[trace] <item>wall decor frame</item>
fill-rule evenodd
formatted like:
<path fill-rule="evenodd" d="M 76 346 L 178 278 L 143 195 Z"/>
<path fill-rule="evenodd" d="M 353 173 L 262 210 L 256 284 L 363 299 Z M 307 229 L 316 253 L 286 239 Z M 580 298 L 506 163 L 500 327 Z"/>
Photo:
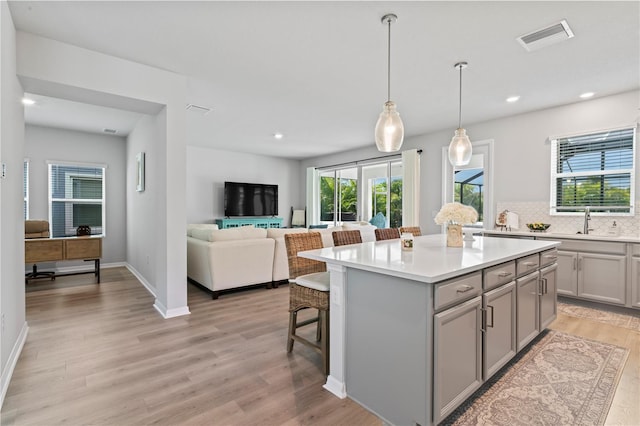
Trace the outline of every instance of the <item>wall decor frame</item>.
<path fill-rule="evenodd" d="M 139 152 L 136 156 L 136 192 L 143 192 L 145 189 L 145 152 Z"/>

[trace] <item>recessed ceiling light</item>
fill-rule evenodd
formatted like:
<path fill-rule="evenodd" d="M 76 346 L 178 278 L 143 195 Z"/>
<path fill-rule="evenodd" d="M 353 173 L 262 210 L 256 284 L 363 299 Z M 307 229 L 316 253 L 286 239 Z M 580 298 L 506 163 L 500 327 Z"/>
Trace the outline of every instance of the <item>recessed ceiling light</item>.
<path fill-rule="evenodd" d="M 511 96 L 506 99 L 506 102 L 512 103 L 517 102 L 520 98 L 520 96 Z"/>
<path fill-rule="evenodd" d="M 580 98 L 584 98 L 583 99 L 592 97 L 595 93 L 593 92 L 586 92 L 582 94 L 581 93 Z"/>
<path fill-rule="evenodd" d="M 35 103 L 36 102 L 32 99 L 24 97 L 22 100 L 23 105 L 34 105 Z"/>
<path fill-rule="evenodd" d="M 282 133 L 278 132 L 273 134 L 273 137 L 278 140 L 282 139 L 285 136 Z"/>

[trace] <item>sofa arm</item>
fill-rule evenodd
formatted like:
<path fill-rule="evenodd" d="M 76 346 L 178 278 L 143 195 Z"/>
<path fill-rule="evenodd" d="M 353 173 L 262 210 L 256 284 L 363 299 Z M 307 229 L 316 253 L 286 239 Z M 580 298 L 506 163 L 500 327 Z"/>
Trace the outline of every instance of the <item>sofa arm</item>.
<path fill-rule="evenodd" d="M 211 274 L 209 260 L 209 245 L 212 243 L 191 237 L 187 237 L 187 277 L 208 288 L 212 288 Z"/>

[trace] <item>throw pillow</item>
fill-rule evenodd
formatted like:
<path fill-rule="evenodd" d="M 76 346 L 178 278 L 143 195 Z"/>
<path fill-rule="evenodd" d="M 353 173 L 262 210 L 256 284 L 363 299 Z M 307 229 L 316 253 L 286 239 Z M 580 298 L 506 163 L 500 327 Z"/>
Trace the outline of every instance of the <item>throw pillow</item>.
<path fill-rule="evenodd" d="M 386 224 L 386 219 L 384 215 L 380 212 L 379 212 L 368 222 L 370 223 L 378 228 L 384 228 Z"/>

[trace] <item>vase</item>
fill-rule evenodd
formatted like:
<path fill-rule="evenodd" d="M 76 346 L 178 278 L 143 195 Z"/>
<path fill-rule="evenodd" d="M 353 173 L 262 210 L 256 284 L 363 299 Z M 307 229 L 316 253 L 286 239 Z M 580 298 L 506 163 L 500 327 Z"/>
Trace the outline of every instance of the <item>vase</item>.
<path fill-rule="evenodd" d="M 456 224 L 448 224 L 447 227 L 447 247 L 463 247 L 463 240 L 462 225 Z"/>

